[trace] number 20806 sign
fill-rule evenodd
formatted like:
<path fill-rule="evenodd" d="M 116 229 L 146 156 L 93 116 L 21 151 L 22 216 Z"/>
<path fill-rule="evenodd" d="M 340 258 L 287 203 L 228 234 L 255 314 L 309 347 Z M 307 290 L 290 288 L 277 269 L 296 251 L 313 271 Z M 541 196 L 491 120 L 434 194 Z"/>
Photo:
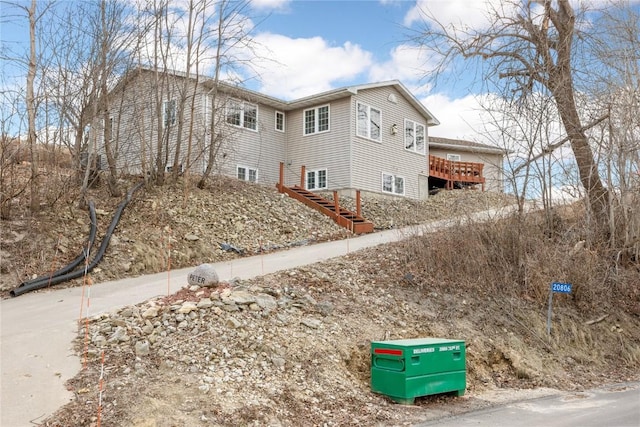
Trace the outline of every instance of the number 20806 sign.
<path fill-rule="evenodd" d="M 559 293 L 571 293 L 572 287 L 572 285 L 568 283 L 563 283 L 556 282 L 552 283 L 551 288 L 552 292 Z"/>

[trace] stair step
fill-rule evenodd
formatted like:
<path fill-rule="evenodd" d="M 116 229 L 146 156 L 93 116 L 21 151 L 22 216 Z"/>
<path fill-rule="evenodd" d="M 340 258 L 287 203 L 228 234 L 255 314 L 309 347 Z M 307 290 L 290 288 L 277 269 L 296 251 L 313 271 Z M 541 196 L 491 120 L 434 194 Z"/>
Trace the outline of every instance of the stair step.
<path fill-rule="evenodd" d="M 316 209 L 329 215 L 340 225 L 357 233 L 367 233 L 373 231 L 373 224 L 355 213 L 340 206 L 336 206 L 335 202 L 324 198 L 299 186 L 292 187 L 284 187 L 299 200 L 311 207 L 315 207 Z"/>

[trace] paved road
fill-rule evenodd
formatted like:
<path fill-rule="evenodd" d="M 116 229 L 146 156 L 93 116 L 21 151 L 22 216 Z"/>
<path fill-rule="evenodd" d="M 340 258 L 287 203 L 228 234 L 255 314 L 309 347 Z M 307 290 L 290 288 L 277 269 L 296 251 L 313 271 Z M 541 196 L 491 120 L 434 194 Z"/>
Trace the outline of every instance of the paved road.
<path fill-rule="evenodd" d="M 71 349 L 71 343 L 77 332 L 80 315 L 87 316 L 87 304 L 80 287 L 27 294 L 0 302 L 0 379 L 0 427 L 21 427 L 32 426 L 71 400 L 72 396 L 64 386 L 65 382 L 76 375 L 81 368 L 80 360 Z M 245 279 L 341 256 L 360 249 L 400 240 L 411 235 L 426 233 L 460 223 L 458 221 L 439 221 L 423 226 L 379 232 L 348 239 L 295 248 L 285 251 L 215 264 L 220 280 L 228 280 L 234 277 Z M 180 270 L 91 285 L 89 316 L 114 310 L 124 306 L 138 303 L 157 296 L 175 292 L 187 283 L 187 276 L 193 269 L 189 268 Z M 506 214 L 507 210 L 493 210 L 471 215 L 472 220 L 485 220 Z"/>
<path fill-rule="evenodd" d="M 640 427 L 640 383 L 628 383 L 591 390 L 587 392 L 569 393 L 537 399 L 515 402 L 490 409 L 472 412 L 458 416 L 434 420 L 418 426 L 423 427 L 431 426 L 448 427 L 486 426 L 491 427 L 501 426 L 518 427 L 572 427 Z"/>

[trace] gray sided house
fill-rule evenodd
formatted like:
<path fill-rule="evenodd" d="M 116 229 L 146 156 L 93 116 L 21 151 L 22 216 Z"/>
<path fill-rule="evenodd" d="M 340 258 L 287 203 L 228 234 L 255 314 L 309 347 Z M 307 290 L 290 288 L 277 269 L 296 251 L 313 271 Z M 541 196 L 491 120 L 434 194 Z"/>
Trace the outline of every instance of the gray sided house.
<path fill-rule="evenodd" d="M 187 78 L 179 73 L 157 73 L 148 69 L 137 69 L 121 80 L 111 94 L 110 102 L 112 139 L 118 169 L 124 173 L 138 174 L 162 164 L 167 171 L 173 167 L 177 141 L 181 141 L 178 155 L 180 168 L 188 168 L 191 174 L 201 174 L 207 166 L 210 147 L 215 147 L 214 172 L 272 186 L 279 182 L 282 163 L 284 186 L 302 185 L 312 191 L 336 191 L 352 195 L 357 190 L 370 194 L 422 199 L 427 197 L 429 188 L 429 154 L 459 154 L 461 158 L 501 165 L 501 150 L 460 141 L 447 145 L 442 138 L 429 138 L 429 128 L 438 124 L 438 120 L 398 81 L 392 81 L 346 87 L 291 101 L 284 101 L 249 90 L 214 81 L 202 76 Z M 501 190 L 499 167 L 492 176 L 490 189 Z M 100 145 L 97 153 L 104 153 Z"/>

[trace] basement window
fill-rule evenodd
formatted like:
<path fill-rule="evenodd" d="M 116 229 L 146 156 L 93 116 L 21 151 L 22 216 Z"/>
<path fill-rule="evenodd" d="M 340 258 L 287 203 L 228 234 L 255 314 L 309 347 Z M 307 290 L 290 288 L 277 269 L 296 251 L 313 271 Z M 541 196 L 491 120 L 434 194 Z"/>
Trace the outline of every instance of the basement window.
<path fill-rule="evenodd" d="M 258 171 L 256 168 L 252 168 L 245 166 L 237 165 L 237 178 L 241 180 L 256 183 L 257 181 Z"/>
<path fill-rule="evenodd" d="M 382 173 L 382 191 L 385 193 L 389 193 L 397 195 L 404 195 L 404 177 L 386 173 Z"/>

